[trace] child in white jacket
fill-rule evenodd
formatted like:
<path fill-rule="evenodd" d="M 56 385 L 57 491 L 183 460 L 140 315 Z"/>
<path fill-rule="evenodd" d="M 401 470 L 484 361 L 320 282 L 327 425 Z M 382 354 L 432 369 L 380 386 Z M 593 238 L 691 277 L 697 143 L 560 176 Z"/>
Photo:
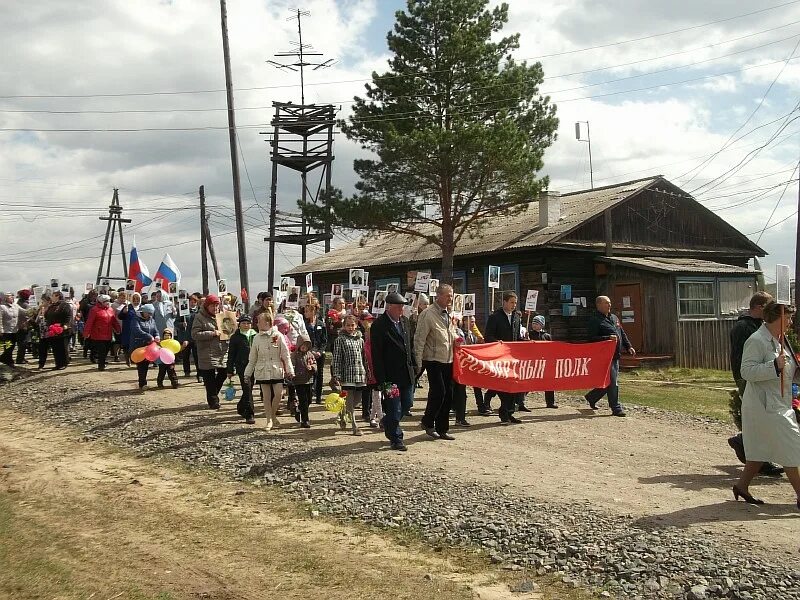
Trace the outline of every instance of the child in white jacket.
<path fill-rule="evenodd" d="M 259 314 L 259 332 L 253 339 L 244 376 L 245 382 L 253 375 L 256 383 L 260 385 L 267 420 L 266 429 L 270 430 L 279 426 L 277 415 L 282 393 L 284 379 L 290 379 L 294 377 L 294 371 L 289 350 L 283 335 L 273 325 L 272 316 L 267 312 Z"/>

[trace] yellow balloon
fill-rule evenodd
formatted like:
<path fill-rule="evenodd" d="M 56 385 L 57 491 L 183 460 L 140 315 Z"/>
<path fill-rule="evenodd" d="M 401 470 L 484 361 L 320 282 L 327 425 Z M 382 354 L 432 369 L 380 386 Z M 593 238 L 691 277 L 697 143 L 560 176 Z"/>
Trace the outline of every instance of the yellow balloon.
<path fill-rule="evenodd" d="M 181 350 L 181 344 L 177 340 L 173 339 L 165 339 L 167 340 L 162 340 L 160 344 L 162 348 L 165 348 L 176 354 Z"/>

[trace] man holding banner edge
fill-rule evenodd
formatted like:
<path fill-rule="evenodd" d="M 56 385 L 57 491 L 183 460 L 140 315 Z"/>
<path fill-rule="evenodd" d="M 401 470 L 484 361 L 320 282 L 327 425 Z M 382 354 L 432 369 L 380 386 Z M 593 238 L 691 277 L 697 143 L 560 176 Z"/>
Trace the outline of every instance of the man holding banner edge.
<path fill-rule="evenodd" d="M 589 341 L 611 340 L 616 342 L 616 347 L 610 368 L 610 377 L 608 386 L 604 388 L 595 388 L 588 392 L 585 397 L 591 409 L 596 410 L 598 401 L 606 394 L 608 398 L 608 402 L 614 416 L 625 417 L 626 413 L 623 406 L 619 402 L 619 389 L 618 384 L 619 364 L 621 356 L 621 349 L 624 348 L 632 357 L 636 352 L 629 340 L 616 315 L 611 313 L 611 299 L 606 296 L 597 296 L 596 301 L 596 311 L 589 320 L 588 329 Z"/>

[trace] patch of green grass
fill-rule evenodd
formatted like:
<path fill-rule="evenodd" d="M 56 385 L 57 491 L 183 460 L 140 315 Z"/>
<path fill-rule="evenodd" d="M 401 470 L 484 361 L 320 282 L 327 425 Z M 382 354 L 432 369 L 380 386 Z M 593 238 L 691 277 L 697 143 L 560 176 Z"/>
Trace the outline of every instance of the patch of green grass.
<path fill-rule="evenodd" d="M 735 387 L 731 373 L 727 371 L 707 369 L 672 367 L 665 369 L 650 370 L 628 371 L 623 373 L 623 378 L 649 380 L 656 380 L 676 382 L 693 383 L 715 387 Z"/>
<path fill-rule="evenodd" d="M 705 417 L 728 423 L 732 422 L 729 410 L 730 393 L 726 390 L 735 388 L 730 372 L 707 369 L 674 368 L 658 370 L 627 371 L 620 373 L 620 400 L 623 404 L 633 404 Z M 585 391 L 576 392 L 583 395 Z"/>
<path fill-rule="evenodd" d="M 728 392 L 722 390 L 682 385 L 639 382 L 623 377 L 620 381 L 620 397 L 623 404 L 628 403 L 712 418 L 721 421 L 730 421 L 728 404 L 729 398 Z"/>

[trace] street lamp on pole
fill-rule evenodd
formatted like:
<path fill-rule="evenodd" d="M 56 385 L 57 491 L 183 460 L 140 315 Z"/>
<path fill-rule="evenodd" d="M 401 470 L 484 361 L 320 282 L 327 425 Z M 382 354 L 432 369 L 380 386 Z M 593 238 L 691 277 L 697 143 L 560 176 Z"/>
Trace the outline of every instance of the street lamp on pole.
<path fill-rule="evenodd" d="M 593 170 L 592 159 L 591 142 L 589 122 L 587 121 L 579 121 L 575 123 L 575 132 L 577 140 L 588 144 L 589 165 L 590 171 L 590 184 L 592 190 L 593 188 Z M 581 134 L 581 124 L 585 124 L 586 139 L 582 139 Z"/>

